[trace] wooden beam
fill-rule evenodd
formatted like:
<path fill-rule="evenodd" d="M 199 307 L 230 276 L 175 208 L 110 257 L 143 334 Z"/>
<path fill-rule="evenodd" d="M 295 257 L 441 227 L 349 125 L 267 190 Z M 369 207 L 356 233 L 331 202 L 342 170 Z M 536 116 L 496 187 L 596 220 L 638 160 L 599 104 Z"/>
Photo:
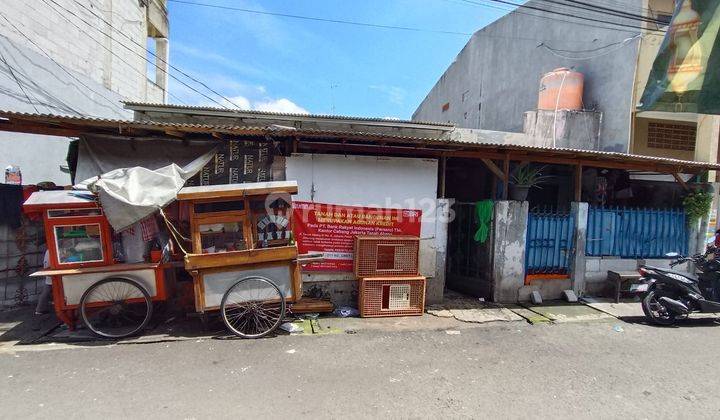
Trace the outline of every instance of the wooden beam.
<path fill-rule="evenodd" d="M 690 189 L 688 185 L 687 184 L 678 173 L 672 173 L 672 175 L 676 181 L 680 184 L 685 191 L 690 191 Z"/>
<path fill-rule="evenodd" d="M 504 181 L 505 179 L 505 175 L 501 169 L 491 160 L 486 158 L 481 158 L 481 161 L 486 165 L 488 169 L 492 172 L 499 178 Z"/>
<path fill-rule="evenodd" d="M 510 173 L 509 175 L 510 159 L 510 154 L 506 155 L 503 164 L 503 200 L 507 200 L 508 198 L 509 181 Z"/>
<path fill-rule="evenodd" d="M 165 132 L 167 135 L 180 138 L 184 138 L 185 137 L 185 133 L 176 130 L 172 130 L 166 129 Z"/>
<path fill-rule="evenodd" d="M 583 166 L 578 164 L 575 168 L 574 187 L 574 202 L 580 202 L 582 198 L 582 178 Z"/>

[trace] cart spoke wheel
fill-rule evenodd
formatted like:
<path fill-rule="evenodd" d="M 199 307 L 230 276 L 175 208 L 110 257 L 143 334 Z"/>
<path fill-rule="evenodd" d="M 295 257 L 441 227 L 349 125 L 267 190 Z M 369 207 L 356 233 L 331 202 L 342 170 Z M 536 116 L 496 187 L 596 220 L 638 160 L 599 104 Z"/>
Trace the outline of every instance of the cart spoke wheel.
<path fill-rule="evenodd" d="M 140 332 L 148 323 L 152 314 L 152 303 L 150 297 L 145 288 L 135 281 L 123 278 L 106 278 L 92 285 L 83 295 L 80 302 L 80 313 L 83 321 L 89 330 L 100 337 L 117 339 L 134 335 Z"/>
<path fill-rule="evenodd" d="M 221 305 L 221 311 L 223 320 L 228 329 L 236 335 L 245 338 L 257 338 L 265 336 L 275 330 L 281 323 L 285 315 L 286 303 L 282 293 L 275 283 L 265 277 L 251 276 L 242 279 L 236 283 L 224 294 Z"/>

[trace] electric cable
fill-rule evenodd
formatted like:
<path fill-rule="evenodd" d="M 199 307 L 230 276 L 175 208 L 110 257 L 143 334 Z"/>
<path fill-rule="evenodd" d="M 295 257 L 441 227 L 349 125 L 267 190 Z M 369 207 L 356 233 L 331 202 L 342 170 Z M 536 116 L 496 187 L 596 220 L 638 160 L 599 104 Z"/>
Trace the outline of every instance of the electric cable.
<path fill-rule="evenodd" d="M 0 17 L 8 23 L 15 31 L 29 42 L 55 64 L 65 73 L 82 86 L 105 100 L 112 105 L 120 108 L 124 113 L 124 109 L 120 104 L 120 103 L 109 99 L 104 95 L 98 92 L 90 87 L 66 69 L 54 59 L 41 47 L 28 36 L 9 20 L 5 14 L 0 10 Z M 96 101 L 80 89 L 79 90 L 81 94 L 93 102 Z M 87 113 L 83 113 L 81 114 L 91 115 Z"/>
<path fill-rule="evenodd" d="M 11 76 L 14 80 L 27 100 L 30 105 L 35 109 L 36 113 L 40 113 L 36 105 L 30 98 L 28 94 L 25 90 L 22 84 L 15 74 L 12 67 L 6 59 L 3 53 L 0 50 L 0 58 L 7 68 Z"/>
<path fill-rule="evenodd" d="M 145 56 L 139 53 L 118 40 L 111 35 L 99 29 L 87 21 L 78 16 L 77 14 L 58 4 L 55 0 L 49 0 L 59 7 L 79 19 L 87 25 L 97 30 L 102 34 L 106 36 L 134 54 L 140 57 L 144 60 L 152 64 L 155 64 Z M 169 76 L 189 89 L 211 101 L 226 109 L 230 109 L 222 103 L 196 89 L 170 73 L 165 73 Z M 89 37 L 90 35 L 76 24 L 59 13 L 64 18 L 74 26 L 88 35 Z M 232 101 L 220 94 L 212 90 L 212 92 L 236 106 Z M 90 37 L 106 49 L 108 48 L 94 38 Z M 52 8 L 45 0 L 42 1 Z M 110 52 L 117 57 L 113 51 L 109 50 Z M 127 64 L 130 65 L 126 61 L 122 60 Z M 111 27 L 117 31 L 112 25 Z M 144 73 L 143 77 L 147 77 Z M 53 8 L 56 12 L 58 11 Z"/>

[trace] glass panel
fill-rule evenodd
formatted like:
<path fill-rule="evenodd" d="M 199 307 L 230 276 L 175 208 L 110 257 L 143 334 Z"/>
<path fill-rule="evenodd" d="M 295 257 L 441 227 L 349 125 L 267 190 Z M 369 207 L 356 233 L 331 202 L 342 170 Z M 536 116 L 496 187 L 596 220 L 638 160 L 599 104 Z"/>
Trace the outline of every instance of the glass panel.
<path fill-rule="evenodd" d="M 268 204 L 264 198 L 251 201 L 251 207 L 254 213 L 255 229 L 257 244 L 256 248 L 266 248 L 271 247 L 286 246 L 290 244 L 292 237 L 290 226 L 291 208 L 289 202 L 282 198 L 278 198 Z"/>
<path fill-rule="evenodd" d="M 243 199 L 238 201 L 211 202 L 209 203 L 199 203 L 195 204 L 195 213 L 210 213 L 214 212 L 235 211 L 240 211 L 244 210 L 244 203 Z"/>
<path fill-rule="evenodd" d="M 99 224 L 89 224 L 87 225 L 80 225 L 58 226 L 54 227 L 57 244 L 58 259 L 61 264 L 86 262 L 102 261 L 103 257 L 101 233 L 101 229 Z"/>
<path fill-rule="evenodd" d="M 49 210 L 48 217 L 52 218 L 67 217 L 100 216 L 102 213 L 101 209 L 97 208 L 92 208 L 90 209 L 71 209 L 53 210 Z"/>
<path fill-rule="evenodd" d="M 200 235 L 201 239 L 202 253 L 219 253 L 244 250 L 248 248 L 244 238 L 242 222 L 231 222 L 229 223 L 203 224 L 199 226 Z"/>

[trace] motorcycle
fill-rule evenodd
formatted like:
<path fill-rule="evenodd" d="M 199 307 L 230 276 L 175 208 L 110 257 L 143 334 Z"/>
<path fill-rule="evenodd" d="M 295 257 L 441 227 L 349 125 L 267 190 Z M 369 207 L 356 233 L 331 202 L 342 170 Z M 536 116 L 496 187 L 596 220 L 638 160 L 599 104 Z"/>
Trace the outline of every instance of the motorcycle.
<path fill-rule="evenodd" d="M 676 259 L 669 264 L 671 269 L 680 264 L 691 262 L 695 265 L 697 276 L 667 269 L 644 265 L 639 268 L 641 278 L 640 283 L 634 286 L 634 291 L 640 295 L 642 308 L 644 313 L 648 320 L 657 325 L 672 325 L 681 319 L 687 318 L 689 314 L 694 312 L 705 313 L 715 313 L 720 312 L 720 262 L 715 256 L 714 248 L 709 248 L 705 254 L 699 254 L 689 257 L 683 257 L 676 253 L 670 253 L 665 256 Z"/>

